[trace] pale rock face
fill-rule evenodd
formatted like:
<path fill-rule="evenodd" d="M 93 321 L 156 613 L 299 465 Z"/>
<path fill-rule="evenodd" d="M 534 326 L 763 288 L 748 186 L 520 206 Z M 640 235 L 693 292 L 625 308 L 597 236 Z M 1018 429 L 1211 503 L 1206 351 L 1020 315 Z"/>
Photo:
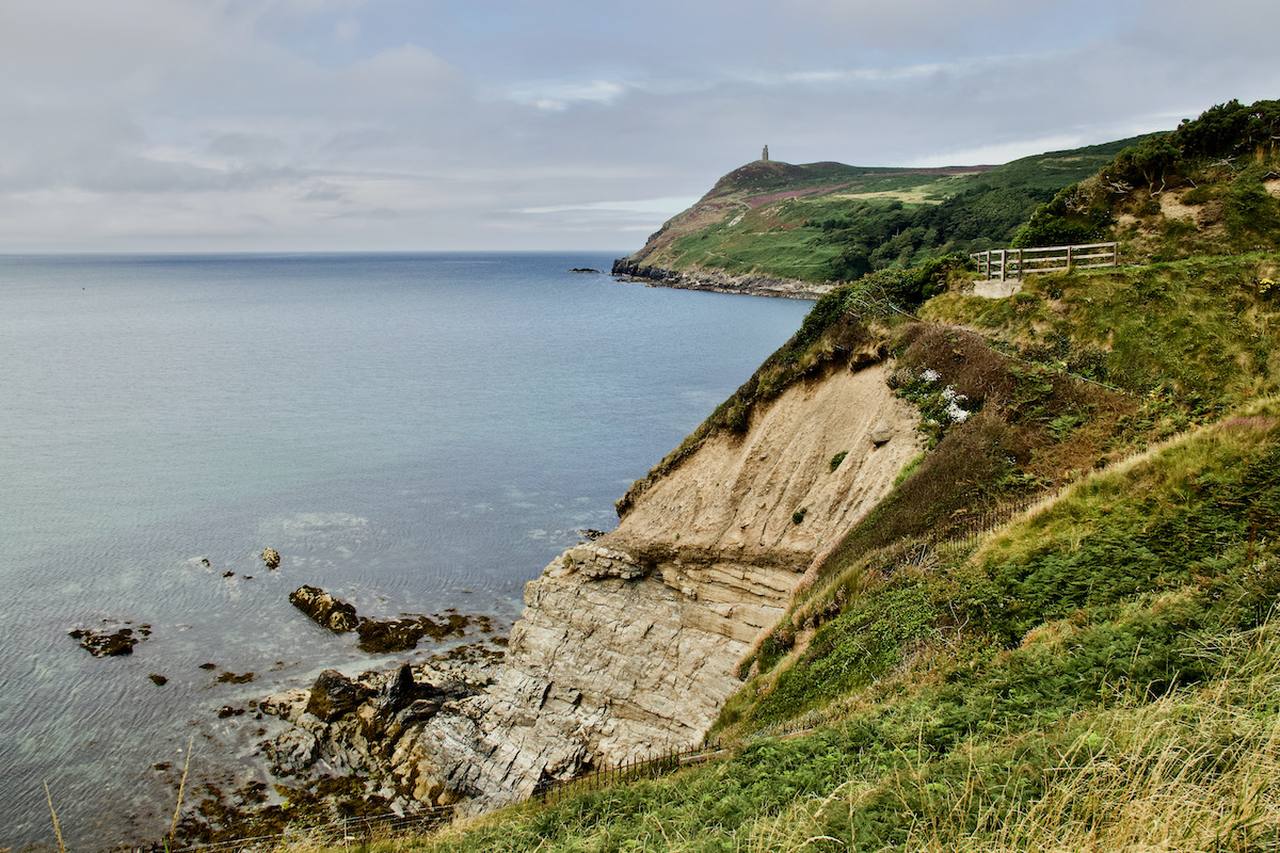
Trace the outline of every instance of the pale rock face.
<path fill-rule="evenodd" d="M 891 489 L 894 477 L 922 446 L 913 409 L 890 392 L 883 364 L 855 372 L 839 371 L 819 381 L 793 386 L 755 414 L 746 436 L 717 435 L 641 495 L 617 529 L 594 542 L 570 547 L 525 587 L 525 611 L 511 632 L 505 658 L 492 670 L 492 683 L 472 694 L 442 702 L 429 717 L 389 730 L 380 757 L 401 790 L 432 804 L 460 801 L 463 811 L 476 812 L 528 796 L 543 781 L 699 743 L 740 681 L 734 671 L 755 640 L 777 622 L 800 575 Z M 357 740 L 346 719 L 331 723 L 316 752 L 331 762 L 352 763 L 346 747 Z M 285 713 L 309 727 L 295 700 Z M 834 472 L 830 460 L 841 451 L 849 454 Z M 800 525 L 791 517 L 800 508 L 807 510 Z"/>
<path fill-rule="evenodd" d="M 891 488 L 895 475 L 921 448 L 914 409 L 892 395 L 880 364 L 857 372 L 841 371 L 818 382 L 792 387 L 756 416 L 746 437 L 716 436 L 642 496 L 617 529 L 596 542 L 571 547 L 525 587 L 525 611 L 512 632 L 507 652 L 488 691 L 446 708 L 425 727 L 412 753 L 419 762 L 419 779 L 433 777 L 435 786 L 469 800 L 466 810 L 477 811 L 529 795 L 541 778 L 569 777 L 591 766 L 605 766 L 700 742 L 727 699 L 740 686 L 735 667 L 759 635 L 776 624 L 800 575 Z M 843 450 L 850 454 L 834 473 L 829 460 Z M 800 506 L 808 509 L 802 525 L 791 516 Z"/>

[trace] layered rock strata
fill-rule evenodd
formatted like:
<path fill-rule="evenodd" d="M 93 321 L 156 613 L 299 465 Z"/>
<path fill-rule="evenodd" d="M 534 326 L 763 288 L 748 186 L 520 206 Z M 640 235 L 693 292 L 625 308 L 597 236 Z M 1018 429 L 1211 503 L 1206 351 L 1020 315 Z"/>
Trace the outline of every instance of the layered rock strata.
<path fill-rule="evenodd" d="M 756 412 L 745 436 L 717 435 L 643 493 L 613 532 L 565 551 L 525 588 L 525 612 L 513 628 L 505 658 L 471 681 L 470 691 L 438 682 L 428 690 L 435 699 L 390 728 L 375 725 L 377 699 L 367 700 L 344 718 L 323 721 L 308 712 L 305 694 L 274 702 L 307 736 L 287 733 L 268 751 L 293 768 L 299 757 L 343 756 L 335 765 L 388 774 L 396 788 L 418 800 L 439 803 L 462 801 L 464 811 L 478 811 L 530 795 L 541 782 L 699 742 L 739 683 L 736 665 L 758 636 L 776 623 L 803 571 L 891 489 L 895 476 L 921 448 L 914 410 L 890 392 L 883 363 L 793 386 Z M 368 697 L 386 692 L 385 684 L 367 683 Z M 357 742 L 371 754 L 357 760 L 350 745 Z"/>

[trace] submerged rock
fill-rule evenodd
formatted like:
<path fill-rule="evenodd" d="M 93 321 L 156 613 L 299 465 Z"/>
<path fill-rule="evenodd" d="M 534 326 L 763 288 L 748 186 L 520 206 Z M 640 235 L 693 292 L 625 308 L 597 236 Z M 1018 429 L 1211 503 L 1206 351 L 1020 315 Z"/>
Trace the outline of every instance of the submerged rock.
<path fill-rule="evenodd" d="M 135 630 L 130 622 L 116 623 L 108 619 L 102 623 L 105 627 L 98 629 L 91 629 L 80 627 L 70 630 L 68 635 L 79 641 L 80 645 L 96 657 L 128 655 L 132 653 L 134 645 L 151 635 L 150 625 L 142 624 Z"/>
<path fill-rule="evenodd" d="M 427 636 L 437 641 L 449 636 L 463 636 L 470 622 L 469 617 L 456 613 L 447 613 L 442 622 L 426 616 L 412 616 L 383 620 L 368 618 L 361 619 L 357 628 L 360 649 L 367 652 L 378 653 L 405 651 L 413 649 L 423 637 Z"/>
<path fill-rule="evenodd" d="M 261 557 L 267 568 L 273 570 L 279 567 L 281 560 L 281 556 L 277 550 L 268 546 L 261 552 Z"/>
<path fill-rule="evenodd" d="M 381 653 L 405 651 L 415 648 L 420 640 L 434 624 L 431 620 L 425 617 L 383 620 L 362 619 L 357 628 L 360 649 L 367 652 Z"/>
<path fill-rule="evenodd" d="M 253 681 L 255 677 L 255 673 L 251 671 L 245 673 L 237 674 L 226 670 L 217 677 L 217 683 L 224 683 L 243 684 Z"/>
<path fill-rule="evenodd" d="M 289 601 L 319 624 L 337 633 L 353 631 L 360 623 L 355 606 L 336 598 L 319 587 L 304 585 L 290 594 Z"/>
<path fill-rule="evenodd" d="M 164 686 L 168 680 L 166 676 L 152 672 L 148 677 L 156 686 Z"/>

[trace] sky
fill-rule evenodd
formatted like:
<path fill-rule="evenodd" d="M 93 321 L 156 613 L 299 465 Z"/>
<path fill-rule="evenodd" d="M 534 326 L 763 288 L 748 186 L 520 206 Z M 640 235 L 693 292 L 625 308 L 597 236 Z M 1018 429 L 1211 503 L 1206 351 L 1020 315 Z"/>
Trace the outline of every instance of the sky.
<path fill-rule="evenodd" d="M 860 165 L 931 165 L 988 163 L 1167 128 L 1217 102 L 1280 97 L 1274 35 L 1280 27 L 1280 3 L 1257 0 L 1083 0 L 1067 3 L 1032 0 L 652 0 L 465 0 L 0 0 L 0 252 L 566 250 L 631 250 L 726 172 L 757 157 L 766 142 L 774 159 L 796 162 L 831 160 Z"/>

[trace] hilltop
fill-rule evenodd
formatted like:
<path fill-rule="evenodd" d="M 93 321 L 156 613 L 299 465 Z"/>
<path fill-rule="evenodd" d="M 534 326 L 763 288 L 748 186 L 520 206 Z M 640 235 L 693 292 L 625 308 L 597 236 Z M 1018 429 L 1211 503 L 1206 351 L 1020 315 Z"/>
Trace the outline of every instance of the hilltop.
<path fill-rule="evenodd" d="M 928 168 L 872 168 L 825 162 L 797 165 L 774 161 L 754 161 L 725 174 L 695 205 L 666 222 L 638 252 L 619 261 L 614 271 L 681 285 L 734 290 L 735 280 L 745 280 L 747 290 L 770 292 L 768 281 L 801 283 L 790 288 L 797 295 L 813 295 L 827 288 L 811 286 L 856 278 L 874 269 L 906 265 L 949 252 L 975 250 L 1005 244 L 1036 208 L 1064 187 L 1093 174 L 1135 139 L 1026 157 L 1006 164 Z"/>

